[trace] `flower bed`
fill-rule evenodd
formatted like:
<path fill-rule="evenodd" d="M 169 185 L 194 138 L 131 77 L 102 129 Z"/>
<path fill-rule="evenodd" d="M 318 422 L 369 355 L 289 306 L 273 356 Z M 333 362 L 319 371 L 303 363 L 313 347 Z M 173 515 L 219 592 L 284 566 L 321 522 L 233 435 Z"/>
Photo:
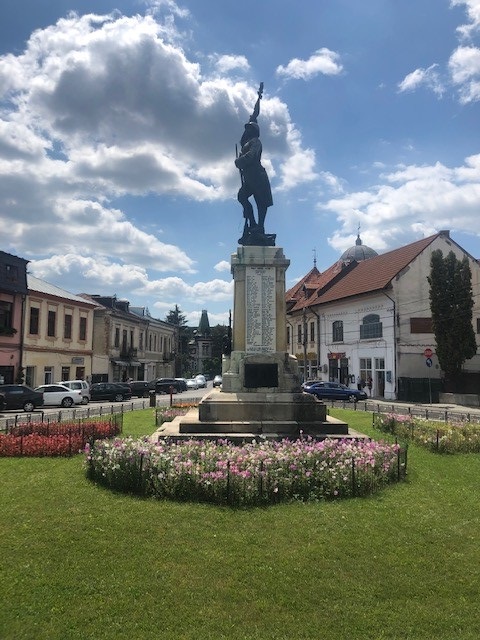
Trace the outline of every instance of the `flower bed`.
<path fill-rule="evenodd" d="M 157 427 L 161 426 L 165 422 L 170 422 L 176 418 L 176 417 L 185 415 L 189 409 L 194 407 L 198 407 L 198 402 L 194 404 L 177 404 L 170 407 L 157 407 L 156 412 L 155 422 Z"/>
<path fill-rule="evenodd" d="M 25 456 L 68 456 L 76 454 L 84 450 L 86 444 L 96 439 L 111 438 L 121 433 L 121 416 L 115 415 L 109 421 L 87 422 L 50 422 L 18 424 L 10 428 L 6 434 L 0 434 L 0 457 Z"/>
<path fill-rule="evenodd" d="M 435 452 L 444 453 L 469 453 L 480 452 L 480 424 L 465 422 L 455 422 L 443 423 L 412 416 L 390 413 L 388 414 L 374 414 L 373 421 L 374 426 L 383 432 L 392 434 L 402 439 L 413 441 Z"/>
<path fill-rule="evenodd" d="M 296 499 L 305 501 L 348 497 L 370 494 L 389 483 L 404 479 L 406 472 L 406 452 L 398 445 L 387 444 L 383 442 L 304 438 L 294 441 L 264 441 L 235 446 L 224 440 L 215 442 L 190 440 L 186 442 L 165 441 L 155 444 L 142 440 L 128 438 L 109 441 L 98 441 L 86 448 L 86 470 L 89 478 L 113 489 L 162 499 L 191 500 L 236 505 L 261 505 Z"/>

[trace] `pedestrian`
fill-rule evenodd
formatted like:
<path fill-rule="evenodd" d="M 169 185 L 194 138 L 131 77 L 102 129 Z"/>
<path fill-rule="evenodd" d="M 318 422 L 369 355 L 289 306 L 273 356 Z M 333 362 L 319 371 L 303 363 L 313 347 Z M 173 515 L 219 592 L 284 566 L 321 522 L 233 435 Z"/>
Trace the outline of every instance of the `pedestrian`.
<path fill-rule="evenodd" d="M 369 392 L 369 396 L 373 395 L 372 394 L 373 381 L 371 377 L 370 376 L 367 380 L 367 385 Z"/>

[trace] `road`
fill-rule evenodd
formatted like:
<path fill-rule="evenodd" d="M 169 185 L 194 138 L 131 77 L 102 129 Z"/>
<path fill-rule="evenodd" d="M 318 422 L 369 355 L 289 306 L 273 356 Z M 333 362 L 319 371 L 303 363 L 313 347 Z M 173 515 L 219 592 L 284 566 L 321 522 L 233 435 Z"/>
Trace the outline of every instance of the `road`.
<path fill-rule="evenodd" d="M 44 420 L 75 420 L 102 415 L 107 416 L 113 413 L 119 413 L 148 408 L 150 404 L 150 398 L 132 398 L 131 400 L 122 402 L 92 401 L 87 405 L 79 405 L 69 409 L 57 407 L 42 407 L 30 413 L 14 410 L 0 412 L 0 432 L 5 431 L 9 426 L 30 421 L 35 422 Z M 212 382 L 208 382 L 206 389 L 190 390 L 172 396 L 173 401 L 191 402 L 198 401 L 212 389 Z M 168 406 L 170 402 L 170 394 L 156 394 L 156 406 Z"/>

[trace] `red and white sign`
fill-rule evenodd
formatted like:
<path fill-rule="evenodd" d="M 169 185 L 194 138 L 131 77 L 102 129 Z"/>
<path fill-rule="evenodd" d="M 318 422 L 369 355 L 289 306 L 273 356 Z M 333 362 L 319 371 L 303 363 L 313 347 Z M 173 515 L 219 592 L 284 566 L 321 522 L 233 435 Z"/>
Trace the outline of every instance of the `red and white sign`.
<path fill-rule="evenodd" d="M 427 358 L 431 358 L 433 354 L 433 352 L 430 348 L 426 348 L 423 353 L 423 355 Z"/>

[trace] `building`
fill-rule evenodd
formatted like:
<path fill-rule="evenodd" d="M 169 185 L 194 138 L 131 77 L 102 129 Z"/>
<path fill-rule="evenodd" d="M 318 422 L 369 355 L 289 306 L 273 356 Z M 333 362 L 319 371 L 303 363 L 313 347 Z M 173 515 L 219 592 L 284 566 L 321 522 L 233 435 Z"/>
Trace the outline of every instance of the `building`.
<path fill-rule="evenodd" d="M 22 357 L 23 341 L 23 323 L 27 290 L 27 280 L 26 269 L 28 261 L 0 250 L 0 384 L 10 384 L 23 381 Z"/>
<path fill-rule="evenodd" d="M 174 364 L 176 337 L 175 327 L 165 322 L 151 318 L 146 309 L 135 307 L 130 308 L 129 301 L 120 300 L 115 296 L 87 295 L 82 295 L 96 304 L 94 316 L 93 347 L 93 363 L 92 382 L 107 381 L 150 380 L 159 377 L 172 377 L 174 373 Z"/>
<path fill-rule="evenodd" d="M 93 324 L 95 303 L 59 288 L 27 273 L 28 292 L 24 317 L 22 366 L 25 372 L 25 383 L 32 387 L 57 381 L 75 379 L 90 380 L 92 372 Z"/>
<path fill-rule="evenodd" d="M 212 347 L 213 343 L 207 310 L 202 310 L 202 312 L 199 324 L 198 329 L 194 331 L 194 337 L 189 343 L 189 356 L 193 373 L 204 373 L 209 368 L 206 367 L 207 361 L 210 361 L 212 357 Z"/>
<path fill-rule="evenodd" d="M 436 356 L 430 309 L 428 276 L 431 268 L 431 253 L 439 248 L 445 257 L 451 250 L 460 259 L 467 257 L 471 269 L 474 305 L 473 320 L 476 333 L 480 333 L 480 267 L 478 262 L 451 239 L 448 231 L 443 231 L 381 255 L 366 251 L 363 256 L 352 255 L 353 249 L 346 252 L 337 262 L 322 273 L 315 267 L 286 293 L 287 309 L 287 340 L 290 353 L 296 355 L 305 379 L 320 378 L 337 381 L 353 386 L 371 380 L 371 395 L 385 399 L 424 400 L 438 396 L 441 372 Z M 480 356 L 477 350 L 477 355 L 465 363 L 464 368 L 472 381 L 480 381 Z M 429 348 L 433 353 L 428 363 L 424 353 Z"/>

